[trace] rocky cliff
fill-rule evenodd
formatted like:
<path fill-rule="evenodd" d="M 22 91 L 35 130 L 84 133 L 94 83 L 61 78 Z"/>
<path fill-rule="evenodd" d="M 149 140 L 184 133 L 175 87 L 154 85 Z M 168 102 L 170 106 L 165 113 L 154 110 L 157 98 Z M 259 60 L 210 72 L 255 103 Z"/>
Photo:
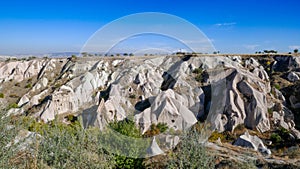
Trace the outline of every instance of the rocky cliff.
<path fill-rule="evenodd" d="M 247 129 L 264 133 L 274 131 L 276 127 L 286 128 L 294 139 L 300 139 L 299 126 L 297 115 L 300 107 L 299 85 L 300 63 L 299 57 L 288 56 L 262 57 L 257 58 L 234 56 L 166 56 L 164 57 L 138 57 L 116 58 L 74 58 L 52 59 L 36 59 L 25 61 L 12 61 L 0 62 L 0 92 L 3 96 L 0 101 L 7 104 L 17 103 L 17 106 L 10 106 L 10 114 L 33 116 L 42 121 L 52 121 L 56 116 L 63 117 L 71 114 L 82 116 L 84 127 L 95 126 L 102 128 L 108 123 L 115 120 L 122 120 L 131 116 L 144 134 L 150 128 L 151 124 L 166 123 L 169 129 L 181 131 L 190 127 L 199 121 L 206 122 L 211 131 L 226 132 L 224 131 L 234 132 L 237 126 L 244 125 Z"/>

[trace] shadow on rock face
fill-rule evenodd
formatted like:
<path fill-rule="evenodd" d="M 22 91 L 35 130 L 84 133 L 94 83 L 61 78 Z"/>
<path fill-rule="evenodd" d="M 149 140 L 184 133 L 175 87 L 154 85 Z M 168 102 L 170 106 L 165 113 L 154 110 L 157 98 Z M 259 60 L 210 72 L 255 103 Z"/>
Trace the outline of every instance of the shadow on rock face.
<path fill-rule="evenodd" d="M 141 112 L 150 107 L 151 105 L 150 101 L 148 100 L 150 99 L 145 99 L 147 100 L 140 101 L 136 103 L 135 108 L 137 110 Z"/>
<path fill-rule="evenodd" d="M 161 90 L 164 91 L 168 90 L 169 89 L 173 89 L 174 85 L 175 87 L 176 81 L 169 73 L 165 72 L 164 71 L 163 78 L 164 80 L 161 86 Z"/>
<path fill-rule="evenodd" d="M 90 126 L 94 126 L 97 118 L 97 112 L 98 106 L 96 105 L 94 106 L 93 106 L 87 109 L 83 110 L 82 117 L 83 126 L 84 128 L 88 128 Z"/>

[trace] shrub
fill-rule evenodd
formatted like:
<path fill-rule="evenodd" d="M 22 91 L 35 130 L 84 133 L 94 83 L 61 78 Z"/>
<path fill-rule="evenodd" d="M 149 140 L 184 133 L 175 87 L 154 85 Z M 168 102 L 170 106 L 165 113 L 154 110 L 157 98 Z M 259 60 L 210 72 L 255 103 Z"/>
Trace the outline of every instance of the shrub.
<path fill-rule="evenodd" d="M 32 86 L 31 82 L 30 84 L 29 82 L 26 86 L 25 84 L 25 88 L 31 88 Z"/>
<path fill-rule="evenodd" d="M 87 166 L 90 168 L 112 168 L 114 165 L 113 157 L 109 154 L 105 152 L 99 141 L 100 135 L 99 129 L 92 128 L 85 130 L 83 129 L 78 121 L 70 125 L 64 124 L 56 119 L 47 124 L 35 121 L 31 121 L 31 130 L 37 132 L 42 135 L 43 141 L 37 144 L 38 146 L 33 145 L 32 149 L 34 150 L 34 159 L 36 159 L 38 168 L 45 168 L 45 166 L 52 168 L 86 168 Z"/>
<path fill-rule="evenodd" d="M 11 144 L 18 133 L 19 129 L 17 125 L 13 126 L 13 122 L 11 116 L 5 116 L 6 112 L 5 111 L 1 105 L 0 112 L 0 168 L 25 168 L 25 166 L 20 163 L 17 163 L 16 157 L 18 157 L 18 153 L 16 150 L 16 146 L 18 145 L 13 144 L 10 146 L 6 146 L 10 144 Z"/>
<path fill-rule="evenodd" d="M 18 98 L 20 97 L 15 94 L 10 94 L 9 97 L 14 98 Z"/>
<path fill-rule="evenodd" d="M 276 133 L 272 133 L 270 137 L 271 141 L 275 143 L 280 143 L 282 140 L 281 136 Z"/>
<path fill-rule="evenodd" d="M 71 55 L 71 59 L 77 59 L 77 56 L 73 54 Z"/>
<path fill-rule="evenodd" d="M 199 74 L 201 74 L 203 71 L 203 69 L 199 67 L 199 68 L 194 69 L 192 73 Z"/>
<path fill-rule="evenodd" d="M 59 82 L 55 84 L 52 88 L 52 90 L 55 90 L 61 87 L 63 85 Z"/>
<path fill-rule="evenodd" d="M 281 89 L 279 88 L 281 88 L 279 84 L 274 84 L 274 87 L 279 90 Z"/>
<path fill-rule="evenodd" d="M 141 137 L 141 133 L 139 129 L 135 126 L 135 124 L 132 120 L 128 120 L 126 119 L 122 121 L 116 121 L 109 123 L 109 126 L 114 130 L 120 133 L 120 134 L 132 137 L 136 137 L 137 138 Z"/>
<path fill-rule="evenodd" d="M 273 108 L 268 108 L 268 113 L 271 115 L 273 115 Z"/>
<path fill-rule="evenodd" d="M 129 97 L 131 99 L 135 99 L 136 97 L 136 95 L 134 94 L 130 94 Z"/>
<path fill-rule="evenodd" d="M 203 136 L 202 137 L 201 132 L 196 131 L 196 129 L 194 129 L 188 133 L 185 134 L 181 139 L 181 143 L 177 146 L 177 150 L 170 155 L 170 159 L 168 163 L 168 168 L 201 168 L 205 169 L 214 168 L 214 157 L 207 152 L 206 148 L 201 144 Z"/>
<path fill-rule="evenodd" d="M 216 141 L 220 138 L 221 142 L 222 141 L 226 140 L 226 138 L 223 134 L 216 131 L 214 131 L 211 135 L 208 140 L 211 142 L 215 142 Z"/>
<path fill-rule="evenodd" d="M 209 141 L 214 142 L 216 141 L 220 138 L 221 141 L 224 142 L 232 142 L 236 139 L 231 132 L 227 131 L 220 133 L 216 131 L 214 131 L 208 139 Z M 237 130 L 236 128 L 235 130 Z"/>
<path fill-rule="evenodd" d="M 105 151 L 100 143 L 100 129 L 92 128 L 84 130 L 78 121 L 69 125 L 63 124 L 56 119 L 48 124 L 36 121 L 36 120 L 29 117 L 20 117 L 14 118 L 3 116 L 6 113 L 0 112 L 0 168 L 115 168 L 114 157 Z M 24 148 L 24 140 L 20 139 L 19 143 L 15 143 L 10 146 L 6 146 L 12 142 L 18 134 L 19 130 L 24 128 L 39 134 L 43 137 L 34 136 L 30 143 L 26 142 L 26 146 Z M 21 144 L 24 149 L 21 150 L 17 147 Z"/>
<path fill-rule="evenodd" d="M 12 103 L 8 105 L 8 109 L 15 108 L 19 108 L 18 104 L 16 103 Z"/>
<path fill-rule="evenodd" d="M 4 94 L 2 93 L 0 93 L 0 98 L 4 98 Z"/>
<path fill-rule="evenodd" d="M 202 82 L 203 80 L 203 75 L 202 77 L 203 69 L 200 67 L 195 69 L 191 72 L 195 74 L 196 74 L 195 80 L 199 82 Z"/>
<path fill-rule="evenodd" d="M 196 81 L 198 82 L 202 82 L 203 80 L 202 75 L 201 74 L 197 74 L 195 78 Z"/>
<path fill-rule="evenodd" d="M 108 143 L 105 147 L 109 152 L 113 153 L 115 158 L 116 168 L 145 168 L 142 157 L 146 154 L 144 154 L 147 147 L 149 147 L 149 142 L 145 141 L 145 139 L 137 139 L 142 137 L 141 131 L 137 128 L 132 120 L 126 119 L 122 121 L 116 121 L 109 124 L 109 127 L 102 137 L 104 139 L 103 142 L 107 144 Z"/>
<path fill-rule="evenodd" d="M 166 131 L 167 129 L 168 131 L 168 127 L 166 123 L 158 123 L 157 125 L 153 124 L 151 124 L 150 129 L 144 133 L 144 137 L 151 137 L 157 135 Z"/>
<path fill-rule="evenodd" d="M 168 125 L 165 123 L 159 123 L 155 126 L 159 129 L 160 133 L 161 133 L 165 132 L 168 128 Z"/>

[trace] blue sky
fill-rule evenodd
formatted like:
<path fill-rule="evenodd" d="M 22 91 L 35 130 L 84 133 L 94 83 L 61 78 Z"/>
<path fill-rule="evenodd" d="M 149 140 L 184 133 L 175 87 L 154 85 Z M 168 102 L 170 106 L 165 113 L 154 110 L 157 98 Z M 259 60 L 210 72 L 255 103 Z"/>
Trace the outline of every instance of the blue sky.
<path fill-rule="evenodd" d="M 2 0 L 0 3 L 0 55 L 23 54 L 29 54 L 55 52 L 64 52 L 71 51 L 78 52 L 93 33 L 106 24 L 116 19 L 130 14 L 142 12 L 160 12 L 172 14 L 187 20 L 195 25 L 203 31 L 212 41 L 216 49 L 224 53 L 253 53 L 258 50 L 273 49 L 283 52 L 292 51 L 293 48 L 300 48 L 300 25 L 299 12 L 300 2 L 296 0 L 275 0 L 271 1 L 267 0 L 255 0 L 235 1 L 225 0 L 203 1 L 155 0 L 148 1 L 136 0 L 127 0 L 119 1 L 115 0 L 107 1 L 96 0 L 76 1 L 60 1 L 54 0 L 50 1 L 12 0 Z"/>

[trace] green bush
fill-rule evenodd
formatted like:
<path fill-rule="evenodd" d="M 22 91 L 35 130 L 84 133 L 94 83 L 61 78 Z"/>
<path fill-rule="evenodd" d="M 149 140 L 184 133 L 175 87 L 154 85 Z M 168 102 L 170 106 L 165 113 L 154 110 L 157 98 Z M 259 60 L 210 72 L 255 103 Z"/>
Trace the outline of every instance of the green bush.
<path fill-rule="evenodd" d="M 2 93 L 0 93 L 0 98 L 4 98 L 4 94 Z"/>
<path fill-rule="evenodd" d="M 168 168 L 197 168 L 206 169 L 215 168 L 214 157 L 208 153 L 206 148 L 202 145 L 201 141 L 203 137 L 202 134 L 195 129 L 192 129 L 190 132 L 185 134 L 181 139 L 181 143 L 177 146 L 177 150 L 176 150 L 170 155 L 170 159 L 168 163 Z"/>
<path fill-rule="evenodd" d="M 115 168 L 114 157 L 103 149 L 103 147 L 100 143 L 100 129 L 92 128 L 84 130 L 78 121 L 69 125 L 61 123 L 57 119 L 47 124 L 48 123 L 39 122 L 29 117 L 18 117 L 13 119 L 9 117 L 2 118 L 3 112 L 0 112 L 0 168 Z M 26 143 L 25 149 L 19 150 L 17 145 L 22 145 L 23 141 L 22 139 L 18 144 L 12 144 L 12 146 L 6 146 L 12 142 L 17 135 L 20 129 L 27 129 L 42 136 L 35 136 L 30 144 Z M 8 127 L 8 126 L 13 125 L 15 126 Z"/>
<path fill-rule="evenodd" d="M 10 169 L 17 168 L 30 168 L 30 158 L 27 147 L 21 151 L 19 150 L 20 146 L 24 143 L 24 139 L 20 139 L 18 140 L 20 141 L 16 142 L 15 141 L 16 136 L 20 135 L 22 129 L 21 124 L 22 124 L 20 120 L 19 119 L 12 116 L 6 116 L 6 112 L 7 110 L 3 108 L 4 107 L 0 105 L 0 168 Z"/>
<path fill-rule="evenodd" d="M 109 127 L 110 127 L 117 132 L 123 135 L 131 137 L 140 138 L 142 137 L 141 131 L 136 127 L 134 122 L 131 120 L 125 120 L 121 121 L 116 121 L 109 123 Z"/>
<path fill-rule="evenodd" d="M 195 69 L 194 69 L 192 73 L 198 74 L 202 74 L 203 70 L 202 68 L 197 68 Z"/>
<path fill-rule="evenodd" d="M 19 108 L 18 104 L 16 103 L 12 103 L 8 105 L 8 109 L 15 108 Z"/>
<path fill-rule="evenodd" d="M 281 89 L 279 88 L 281 88 L 279 84 L 274 84 L 274 87 L 279 90 Z"/>
<path fill-rule="evenodd" d="M 104 150 L 99 140 L 100 136 L 100 129 L 91 128 L 86 130 L 82 128 L 78 121 L 70 125 L 64 124 L 56 119 L 47 124 L 35 121 L 31 121 L 29 129 L 38 133 L 42 136 L 42 140 L 38 146 L 33 145 L 32 149 L 34 149 L 35 158 L 38 162 L 37 164 L 38 168 L 45 168 L 45 166 L 52 168 L 88 168 L 109 168 L 114 168 L 114 161 L 112 156 Z"/>
<path fill-rule="evenodd" d="M 134 94 L 130 94 L 129 97 L 131 99 L 135 99 L 136 97 L 136 95 Z"/>
<path fill-rule="evenodd" d="M 212 132 L 212 133 L 208 140 L 211 142 L 215 142 L 216 141 L 220 138 L 221 141 L 227 140 L 226 139 L 225 135 L 216 131 Z"/>
<path fill-rule="evenodd" d="M 29 82 L 26 86 L 25 84 L 25 88 L 31 88 L 32 86 L 31 82 L 30 84 Z"/>
<path fill-rule="evenodd" d="M 19 98 L 19 96 L 15 94 L 10 94 L 9 97 L 14 98 Z"/>
<path fill-rule="evenodd" d="M 150 145 L 150 141 L 144 140 L 146 139 L 141 139 L 142 137 L 141 131 L 136 127 L 135 123 L 131 120 L 126 119 L 122 121 L 116 121 L 109 124 L 109 128 L 104 133 L 102 137 L 104 139 L 102 143 L 107 144 L 105 147 L 108 151 L 113 153 L 115 158 L 115 168 L 145 168 L 142 157 L 144 157 L 146 148 Z"/>
<path fill-rule="evenodd" d="M 160 133 L 161 133 L 165 132 L 168 128 L 168 125 L 165 123 L 159 123 L 155 126 L 159 129 Z"/>
<path fill-rule="evenodd" d="M 166 123 L 158 123 L 157 125 L 153 124 L 151 124 L 150 129 L 144 133 L 144 137 L 152 137 L 161 133 L 166 132 L 164 131 L 168 130 L 168 127 Z"/>
<path fill-rule="evenodd" d="M 282 140 L 281 136 L 276 133 L 272 133 L 270 137 L 271 141 L 275 143 L 280 143 Z"/>
<path fill-rule="evenodd" d="M 203 79 L 202 74 L 197 74 L 195 78 L 196 81 L 198 82 L 202 82 Z"/>

